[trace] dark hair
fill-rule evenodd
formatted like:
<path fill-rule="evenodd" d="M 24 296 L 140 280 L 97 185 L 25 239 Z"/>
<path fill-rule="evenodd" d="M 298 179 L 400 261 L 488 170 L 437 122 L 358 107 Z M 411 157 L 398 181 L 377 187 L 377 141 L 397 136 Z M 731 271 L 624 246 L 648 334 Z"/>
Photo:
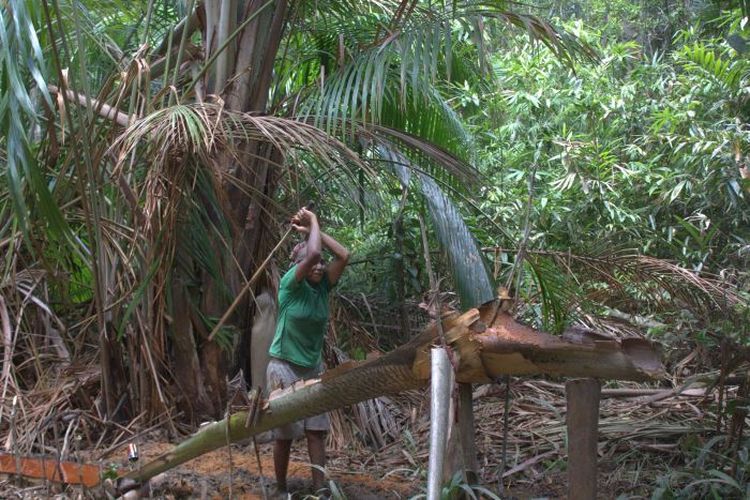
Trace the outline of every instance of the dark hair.
<path fill-rule="evenodd" d="M 306 255 L 307 241 L 303 241 L 294 246 L 290 256 L 291 261 L 295 264 L 297 264 L 303 260 Z"/>
<path fill-rule="evenodd" d="M 306 257 L 307 253 L 307 242 L 306 240 L 297 244 L 293 249 L 290 255 L 291 260 L 293 265 L 298 264 Z M 326 259 L 321 256 L 320 262 L 326 264 Z"/>

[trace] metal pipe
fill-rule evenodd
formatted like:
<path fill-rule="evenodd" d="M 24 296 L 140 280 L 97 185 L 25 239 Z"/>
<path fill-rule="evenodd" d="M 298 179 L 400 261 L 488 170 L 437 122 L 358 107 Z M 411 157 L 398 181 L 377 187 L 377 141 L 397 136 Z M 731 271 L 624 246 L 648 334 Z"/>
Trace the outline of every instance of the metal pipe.
<path fill-rule="evenodd" d="M 427 500 L 439 500 L 442 483 L 444 462 L 449 420 L 449 412 L 453 382 L 453 373 L 446 348 L 442 347 L 434 347 L 431 351 L 431 416 L 427 495 Z"/>

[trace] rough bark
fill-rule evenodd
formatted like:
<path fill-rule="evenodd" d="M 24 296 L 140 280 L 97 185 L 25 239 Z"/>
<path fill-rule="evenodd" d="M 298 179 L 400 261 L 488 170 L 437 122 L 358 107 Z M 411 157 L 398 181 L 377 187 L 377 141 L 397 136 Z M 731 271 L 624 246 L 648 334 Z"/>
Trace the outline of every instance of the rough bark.
<path fill-rule="evenodd" d="M 188 416 L 191 421 L 195 421 L 198 416 L 211 414 L 213 410 L 210 399 L 205 391 L 197 348 L 193 333 L 186 282 L 177 272 L 172 284 L 173 320 L 172 328 L 173 334 L 174 371 L 175 379 L 184 397 L 179 406 Z"/>
<path fill-rule="evenodd" d="M 230 110 L 266 113 L 273 66 L 283 34 L 287 9 L 287 0 L 279 0 L 264 7 L 265 2 L 256 1 L 206 2 L 204 36 L 206 43 L 206 58 L 212 57 L 239 24 L 262 8 L 262 12 L 244 28 L 234 43 L 230 43 L 217 58 L 215 66 L 207 75 L 206 88 L 221 94 Z M 233 255 L 225 259 L 222 283 L 217 283 L 205 272 L 200 278 L 204 292 L 200 311 L 207 317 L 220 318 L 228 305 L 219 292 L 220 286 L 227 286 L 232 293 L 238 291 L 243 281 L 241 272 L 250 277 L 265 248 L 263 243 L 269 241 L 269 229 L 261 220 L 271 212 L 269 202 L 272 198 L 278 176 L 269 166 L 270 162 L 281 163 L 282 159 L 280 152 L 268 144 L 249 142 L 242 147 L 243 155 L 241 162 L 227 154 L 219 160 L 231 177 L 236 177 L 238 184 L 252 187 L 252 194 L 229 183 L 221 187 L 225 210 L 223 216 L 230 226 Z M 215 341 L 209 341 L 200 329 L 200 325 L 194 321 L 197 337 L 200 362 L 206 392 L 212 404 L 212 415 L 216 417 L 223 411 L 226 401 L 226 378 L 230 370 L 229 359 L 244 359 L 252 353 L 242 352 L 237 356 L 222 351 Z M 236 310 L 231 320 L 242 339 L 236 344 L 247 348 L 250 344 L 250 296 Z M 261 282 L 259 288 L 266 284 Z"/>
<path fill-rule="evenodd" d="M 471 384 L 459 384 L 459 396 L 458 425 L 460 432 L 460 441 L 464 468 L 466 479 L 469 484 L 476 484 L 478 479 L 479 468 L 477 456 L 477 451 L 475 437 L 475 432 L 473 406 L 473 393 Z"/>
<path fill-rule="evenodd" d="M 288 5 L 286 0 L 279 0 L 271 5 L 266 7 L 243 31 L 239 39 L 239 44 L 236 57 L 232 84 L 226 90 L 226 101 L 229 109 L 259 112 L 265 111 L 268 97 L 272 74 L 272 67 L 281 42 Z M 243 20 L 255 13 L 259 8 L 263 7 L 263 2 L 255 1 L 243 2 Z"/>

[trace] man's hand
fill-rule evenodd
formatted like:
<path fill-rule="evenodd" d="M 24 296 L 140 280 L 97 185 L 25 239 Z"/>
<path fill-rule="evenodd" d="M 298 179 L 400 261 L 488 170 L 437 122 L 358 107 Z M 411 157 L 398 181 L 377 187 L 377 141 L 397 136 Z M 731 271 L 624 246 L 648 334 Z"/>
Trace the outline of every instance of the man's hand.
<path fill-rule="evenodd" d="M 293 229 L 302 234 L 306 235 L 310 233 L 311 226 L 313 223 L 317 223 L 317 218 L 315 214 L 306 208 L 302 208 L 292 217 L 291 221 Z"/>
<path fill-rule="evenodd" d="M 292 223 L 292 228 L 299 233 L 303 235 L 309 235 L 310 231 L 310 227 L 308 226 L 302 226 Z"/>

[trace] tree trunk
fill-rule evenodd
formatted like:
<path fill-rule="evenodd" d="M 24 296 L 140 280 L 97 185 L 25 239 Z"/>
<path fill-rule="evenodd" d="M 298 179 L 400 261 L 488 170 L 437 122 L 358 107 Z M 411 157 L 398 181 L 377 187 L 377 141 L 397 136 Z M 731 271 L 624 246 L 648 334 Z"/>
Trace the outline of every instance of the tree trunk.
<path fill-rule="evenodd" d="M 472 384 L 465 384 L 459 384 L 459 398 L 458 423 L 460 431 L 460 439 L 463 463 L 466 479 L 470 485 L 477 484 L 479 476 L 479 470 L 475 434 L 475 429 L 473 407 L 473 397 Z"/>
<path fill-rule="evenodd" d="M 179 405 L 193 423 L 199 416 L 212 414 L 214 409 L 204 387 L 198 352 L 193 331 L 186 280 L 182 277 L 180 273 L 176 272 L 172 284 L 173 338 L 174 366 L 174 378 L 184 398 Z"/>
<path fill-rule="evenodd" d="M 410 326 L 408 312 L 406 302 L 406 288 L 405 257 L 403 227 L 403 213 L 401 210 L 392 224 L 395 250 L 399 256 L 394 260 L 394 264 L 396 296 L 399 306 L 399 317 L 400 333 L 399 342 L 405 342 L 410 337 Z"/>
<path fill-rule="evenodd" d="M 219 291 L 227 286 L 231 295 L 237 292 L 261 261 L 273 238 L 267 215 L 273 213 L 267 200 L 272 199 L 279 175 L 270 162 L 280 164 L 283 160 L 280 152 L 268 144 L 249 142 L 241 148 L 244 154 L 240 161 L 228 155 L 219 158 L 226 172 L 243 184 L 252 188 L 252 194 L 228 183 L 220 187 L 224 191 L 218 198 L 224 201 L 223 217 L 230 229 L 233 255 L 224 257 L 222 267 L 222 283 L 215 282 L 215 278 L 204 272 L 198 278 L 201 284 L 200 315 L 193 314 L 190 324 L 182 320 L 179 327 L 187 329 L 181 335 L 180 359 L 191 369 L 195 369 L 195 358 L 199 361 L 200 373 L 180 380 L 187 395 L 196 395 L 199 402 L 193 410 L 201 417 L 208 416 L 216 418 L 224 412 L 227 394 L 226 379 L 238 365 L 229 361 L 249 359 L 251 294 L 235 310 L 230 322 L 242 339 L 234 345 L 242 346 L 246 351 L 233 354 L 222 350 L 215 340 L 210 342 L 200 317 L 221 318 L 229 303 Z M 205 61 L 215 60 L 203 82 L 208 92 L 221 95 L 228 109 L 245 112 L 266 113 L 273 67 L 283 34 L 288 6 L 287 0 L 278 0 L 270 4 L 256 0 L 206 0 L 203 27 Z M 251 16 L 256 16 L 235 39 L 222 48 L 233 31 Z M 195 343 L 195 356 L 189 354 L 191 337 Z M 261 279 L 256 289 L 268 285 Z"/>

